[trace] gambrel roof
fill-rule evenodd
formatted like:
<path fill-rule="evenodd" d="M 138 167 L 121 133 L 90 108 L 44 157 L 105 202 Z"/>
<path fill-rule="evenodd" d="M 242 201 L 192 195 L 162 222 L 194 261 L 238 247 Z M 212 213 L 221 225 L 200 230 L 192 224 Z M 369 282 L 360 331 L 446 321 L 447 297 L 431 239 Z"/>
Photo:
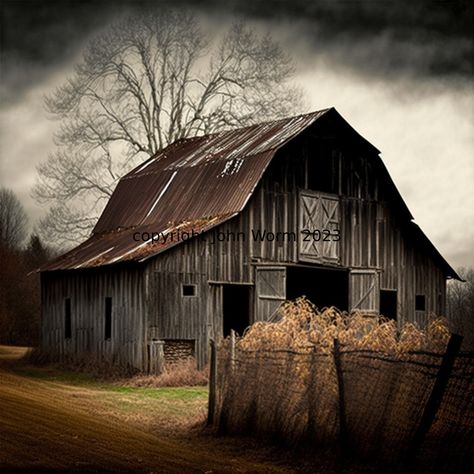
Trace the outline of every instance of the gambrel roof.
<path fill-rule="evenodd" d="M 323 123 L 337 130 L 341 136 L 357 141 L 377 156 L 380 152 L 352 128 L 333 107 L 311 113 L 209 135 L 179 140 L 168 146 L 123 177 L 119 182 L 88 240 L 42 268 L 43 271 L 81 269 L 133 261 L 143 261 L 181 242 L 175 240 L 164 243 L 137 242 L 133 238 L 134 233 L 170 233 L 174 231 L 187 231 L 204 232 L 237 215 L 244 209 L 276 152 L 308 128 Z M 413 218 L 387 173 L 396 201 L 409 222 Z M 454 271 L 443 258 L 446 275 L 455 275 Z"/>

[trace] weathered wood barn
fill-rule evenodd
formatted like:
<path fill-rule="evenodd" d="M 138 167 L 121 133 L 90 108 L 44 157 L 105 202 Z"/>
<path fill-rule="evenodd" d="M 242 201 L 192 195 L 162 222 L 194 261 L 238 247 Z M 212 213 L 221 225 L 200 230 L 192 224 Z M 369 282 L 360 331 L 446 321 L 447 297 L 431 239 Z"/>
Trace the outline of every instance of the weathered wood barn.
<path fill-rule="evenodd" d="M 430 312 L 442 314 L 445 308 L 446 278 L 459 278 L 416 224 L 380 158 L 378 150 L 355 131 L 334 108 L 217 134 L 176 141 L 122 178 L 88 240 L 42 268 L 42 347 L 58 355 L 91 353 L 144 370 L 154 370 L 157 355 L 164 352 L 165 360 L 193 354 L 202 366 L 206 361 L 210 338 L 220 339 L 234 329 L 240 332 L 254 321 L 270 318 L 282 301 L 305 294 L 319 307 L 334 305 L 341 309 L 378 312 L 402 322 L 410 319 L 423 324 Z"/>

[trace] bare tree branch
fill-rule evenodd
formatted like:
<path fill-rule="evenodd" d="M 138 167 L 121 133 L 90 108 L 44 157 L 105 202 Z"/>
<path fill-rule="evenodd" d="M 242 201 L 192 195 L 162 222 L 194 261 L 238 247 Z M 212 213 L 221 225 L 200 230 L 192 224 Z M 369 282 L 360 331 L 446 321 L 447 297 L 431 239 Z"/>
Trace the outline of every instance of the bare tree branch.
<path fill-rule="evenodd" d="M 233 25 L 224 37 L 212 38 L 203 33 L 197 20 L 191 13 L 157 11 L 121 20 L 91 42 L 85 50 L 82 62 L 76 66 L 74 75 L 45 99 L 47 109 L 61 124 L 55 138 L 58 149 L 38 169 L 38 180 L 32 195 L 40 202 L 51 205 L 51 209 L 41 226 L 46 236 L 65 241 L 77 241 L 87 236 L 121 175 L 176 139 L 211 133 L 224 129 L 288 115 L 300 107 L 302 93 L 289 83 L 294 72 L 291 60 L 268 35 L 262 36 L 240 24 Z M 60 236 L 61 232 L 67 232 L 68 236 Z"/>
<path fill-rule="evenodd" d="M 13 191 L 2 187 L 0 190 L 0 240 L 2 244 L 9 248 L 19 248 L 26 237 L 28 219 L 21 203 Z"/>

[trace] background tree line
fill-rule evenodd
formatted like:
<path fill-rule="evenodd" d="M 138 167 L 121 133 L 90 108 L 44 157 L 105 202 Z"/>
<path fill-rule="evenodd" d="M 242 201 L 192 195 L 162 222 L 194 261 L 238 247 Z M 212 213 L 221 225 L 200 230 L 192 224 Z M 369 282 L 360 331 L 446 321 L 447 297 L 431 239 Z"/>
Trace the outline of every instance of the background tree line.
<path fill-rule="evenodd" d="M 447 289 L 447 313 L 452 331 L 464 335 L 463 348 L 467 350 L 474 350 L 474 268 L 461 267 L 456 270 L 460 276 L 464 281 L 463 282 L 455 280 L 448 282 Z"/>
<path fill-rule="evenodd" d="M 45 246 L 38 235 L 34 233 L 28 234 L 28 218 L 20 201 L 10 189 L 0 188 L 0 343 L 24 345 L 35 345 L 39 342 L 40 326 L 40 288 L 39 275 L 35 270 L 53 256 L 52 250 Z"/>

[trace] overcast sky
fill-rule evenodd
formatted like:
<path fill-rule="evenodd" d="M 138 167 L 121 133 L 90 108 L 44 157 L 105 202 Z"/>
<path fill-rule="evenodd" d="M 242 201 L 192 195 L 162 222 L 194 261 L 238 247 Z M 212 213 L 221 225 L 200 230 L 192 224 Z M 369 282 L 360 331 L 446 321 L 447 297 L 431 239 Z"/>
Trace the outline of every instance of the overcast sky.
<path fill-rule="evenodd" d="M 474 117 L 473 70 L 473 9 L 469 2 L 461 1 L 304 1 L 220 1 L 194 2 L 208 29 L 217 29 L 239 17 L 270 33 L 293 57 L 297 67 L 296 80 L 306 92 L 306 111 L 333 106 L 364 136 L 382 151 L 382 157 L 415 219 L 435 245 L 453 266 L 474 266 Z M 1 76 L 0 85 L 0 185 L 9 187 L 17 193 L 33 222 L 45 212 L 29 195 L 36 178 L 36 167 L 54 148 L 53 133 L 58 124 L 49 119 L 43 108 L 43 95 L 64 81 L 80 58 L 83 45 L 117 16 L 146 2 L 66 1 L 22 1 L 2 0 Z M 172 5 L 182 8 L 188 2 L 175 0 Z"/>

